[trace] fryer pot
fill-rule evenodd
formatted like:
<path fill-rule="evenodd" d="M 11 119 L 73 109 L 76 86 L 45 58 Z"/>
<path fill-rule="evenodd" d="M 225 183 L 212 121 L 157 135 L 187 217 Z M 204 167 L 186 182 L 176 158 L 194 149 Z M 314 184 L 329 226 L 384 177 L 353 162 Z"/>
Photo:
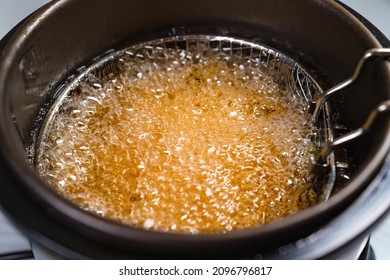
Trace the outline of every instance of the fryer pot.
<path fill-rule="evenodd" d="M 281 51 L 300 63 L 323 88 L 329 88 L 350 76 L 363 53 L 369 49 L 390 46 L 389 41 L 366 20 L 336 1 L 298 0 L 230 0 L 226 1 L 132 0 L 103 1 L 83 0 L 64 0 L 51 2 L 27 18 L 1 41 L 0 72 L 0 203 L 11 220 L 30 238 L 37 244 L 67 258 L 276 258 L 353 258 L 360 253 L 371 230 L 385 215 L 390 207 L 389 168 L 390 128 L 388 119 L 382 119 L 368 135 L 346 147 L 355 167 L 351 177 L 329 200 L 285 219 L 259 227 L 222 234 L 192 235 L 154 232 L 133 228 L 97 217 L 78 208 L 62 198 L 41 180 L 29 163 L 33 154 L 31 147 L 46 111 L 61 88 L 87 65 L 106 54 L 129 45 L 152 39 L 178 35 L 195 34 L 223 35 L 263 44 Z M 382 101 L 390 98 L 390 63 L 377 61 L 366 67 L 363 78 L 354 87 L 332 100 L 331 109 L 339 122 L 351 129 L 359 127 L 373 108 Z"/>

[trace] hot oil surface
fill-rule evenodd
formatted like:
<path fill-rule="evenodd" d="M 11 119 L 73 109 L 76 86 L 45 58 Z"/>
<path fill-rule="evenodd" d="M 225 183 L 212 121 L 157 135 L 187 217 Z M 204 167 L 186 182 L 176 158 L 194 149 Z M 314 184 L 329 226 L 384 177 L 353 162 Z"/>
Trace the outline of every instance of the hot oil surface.
<path fill-rule="evenodd" d="M 41 144 L 37 167 L 39 172 L 58 192 L 84 209 L 105 217 L 138 227 L 155 230 L 194 233 L 222 232 L 260 225 L 292 214 L 313 204 L 316 198 L 311 189 L 312 179 L 308 169 L 314 146 L 310 139 L 313 129 L 304 116 L 303 106 L 278 84 L 273 77 L 262 68 L 257 61 L 244 59 L 233 54 L 206 52 L 176 49 L 156 49 L 148 53 L 144 50 L 124 52 L 116 59 L 120 72 L 99 78 L 90 73 L 78 85 L 78 89 L 70 92 L 53 113 L 50 122 L 46 125 Z"/>

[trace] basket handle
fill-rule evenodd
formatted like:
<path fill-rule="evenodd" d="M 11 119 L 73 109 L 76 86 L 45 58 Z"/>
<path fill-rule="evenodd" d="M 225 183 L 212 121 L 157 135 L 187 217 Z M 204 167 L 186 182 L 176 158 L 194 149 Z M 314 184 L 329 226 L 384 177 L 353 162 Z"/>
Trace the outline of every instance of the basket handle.
<path fill-rule="evenodd" d="M 348 79 L 324 92 L 324 94 L 320 96 L 316 102 L 312 103 L 309 109 L 309 113 L 313 112 L 311 117 L 312 123 L 316 122 L 321 111 L 326 101 L 331 97 L 337 93 L 349 87 L 355 83 L 359 78 L 366 63 L 368 61 L 372 58 L 384 58 L 382 59 L 390 58 L 390 48 L 375 48 L 367 51 L 359 61 L 352 76 Z"/>
<path fill-rule="evenodd" d="M 324 147 L 318 155 L 315 162 L 318 164 L 325 164 L 329 156 L 336 148 L 356 139 L 367 133 L 371 128 L 376 120 L 380 115 L 390 115 L 390 100 L 381 102 L 374 110 L 373 109 L 366 120 L 363 125 L 359 128 L 353 131 L 351 131 L 329 143 Z"/>

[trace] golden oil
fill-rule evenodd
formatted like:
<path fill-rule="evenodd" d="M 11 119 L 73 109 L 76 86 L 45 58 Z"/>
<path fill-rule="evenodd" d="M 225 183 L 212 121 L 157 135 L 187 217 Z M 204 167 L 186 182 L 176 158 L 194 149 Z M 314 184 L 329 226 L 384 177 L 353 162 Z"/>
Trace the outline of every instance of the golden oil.
<path fill-rule="evenodd" d="M 312 179 L 309 170 L 309 161 L 315 149 L 310 139 L 314 129 L 305 117 L 304 106 L 280 85 L 272 74 L 252 60 L 230 53 L 200 52 L 175 48 L 168 48 L 150 53 L 143 50 L 124 52 L 118 60 L 120 71 L 107 77 L 91 76 L 78 84 L 78 91 L 65 97 L 46 126 L 40 148 L 37 168 L 42 177 L 62 195 L 82 208 L 106 218 L 113 219 L 132 226 L 153 230 L 189 233 L 204 233 L 223 232 L 261 225 L 297 212 L 315 203 L 315 196 L 311 189 Z"/>

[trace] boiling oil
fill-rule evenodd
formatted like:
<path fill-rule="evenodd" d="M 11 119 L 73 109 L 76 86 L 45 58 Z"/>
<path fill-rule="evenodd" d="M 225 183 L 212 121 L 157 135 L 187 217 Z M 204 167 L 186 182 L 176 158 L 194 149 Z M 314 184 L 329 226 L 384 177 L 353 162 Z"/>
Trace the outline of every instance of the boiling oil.
<path fill-rule="evenodd" d="M 312 138 L 315 129 L 306 119 L 303 104 L 278 82 L 278 78 L 267 70 L 258 60 L 244 57 L 231 52 L 211 51 L 206 47 L 200 53 L 198 49 L 143 47 L 122 52 L 115 58 L 117 70 L 101 75 L 90 72 L 62 99 L 46 125 L 40 146 L 37 168 L 41 176 L 63 196 L 87 211 L 136 227 L 153 230 L 187 233 L 214 233 L 258 226 L 293 214 L 313 204 L 316 196 L 311 188 L 313 179 L 308 167 L 315 150 Z"/>

